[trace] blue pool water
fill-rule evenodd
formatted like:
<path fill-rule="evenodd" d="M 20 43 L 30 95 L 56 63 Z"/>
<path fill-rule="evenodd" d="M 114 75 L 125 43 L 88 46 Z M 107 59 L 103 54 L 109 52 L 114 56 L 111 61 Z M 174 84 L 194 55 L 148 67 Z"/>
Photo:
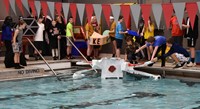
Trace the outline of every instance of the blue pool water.
<path fill-rule="evenodd" d="M 168 79 L 163 79 L 156 81 L 149 79 L 145 79 L 138 81 L 126 81 L 113 79 L 103 80 L 99 78 L 94 78 L 90 77 L 79 80 L 66 79 L 63 81 L 59 81 L 54 78 L 48 78 L 28 80 L 21 81 L 1 82 L 0 85 L 1 88 L 0 93 L 0 109 L 76 109 L 80 108 L 91 109 L 196 109 L 200 108 L 200 85 L 196 84 L 192 86 L 189 86 L 183 83 L 178 80 Z"/>

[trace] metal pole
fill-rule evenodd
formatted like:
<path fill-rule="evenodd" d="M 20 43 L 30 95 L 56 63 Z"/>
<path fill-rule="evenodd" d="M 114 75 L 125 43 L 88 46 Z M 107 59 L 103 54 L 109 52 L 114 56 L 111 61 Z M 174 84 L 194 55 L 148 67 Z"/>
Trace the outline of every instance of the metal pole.
<path fill-rule="evenodd" d="M 67 38 L 69 41 L 75 48 L 80 54 L 90 65 L 92 68 L 92 64 L 90 64 L 86 57 L 81 53 L 83 52 L 80 52 L 80 51 L 69 38 L 68 36 Z M 92 69 L 97 73 L 98 73 L 96 69 Z"/>
<path fill-rule="evenodd" d="M 40 56 L 46 64 L 57 78 L 59 81 L 61 80 L 57 75 L 55 71 L 51 68 L 49 64 L 45 59 L 34 45 L 30 40 L 29 38 L 26 38 L 32 46 Z"/>
<path fill-rule="evenodd" d="M 61 59 L 60 54 L 60 39 L 58 39 L 58 55 L 59 61 Z"/>

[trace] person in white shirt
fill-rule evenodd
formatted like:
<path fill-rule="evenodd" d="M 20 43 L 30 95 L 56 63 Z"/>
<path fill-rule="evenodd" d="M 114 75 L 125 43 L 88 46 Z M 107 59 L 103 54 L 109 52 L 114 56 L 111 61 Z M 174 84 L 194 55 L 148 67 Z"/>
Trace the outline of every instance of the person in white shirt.
<path fill-rule="evenodd" d="M 43 23 L 43 17 L 39 17 L 38 22 L 37 22 L 39 27 L 34 38 L 34 44 L 41 54 L 42 52 L 42 50 L 44 38 L 43 39 L 44 35 L 43 37 L 43 33 L 45 29 L 44 23 L 43 25 L 42 21 Z M 34 51 L 35 56 L 35 60 L 41 59 L 36 51 Z"/>

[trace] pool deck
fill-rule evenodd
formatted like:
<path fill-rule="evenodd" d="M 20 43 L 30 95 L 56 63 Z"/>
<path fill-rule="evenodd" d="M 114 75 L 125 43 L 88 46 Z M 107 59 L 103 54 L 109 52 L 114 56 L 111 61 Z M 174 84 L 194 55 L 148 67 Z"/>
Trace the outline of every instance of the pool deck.
<path fill-rule="evenodd" d="M 2 57 L 0 57 L 0 81 L 18 80 L 28 79 L 41 78 L 46 77 L 50 77 L 54 76 L 53 72 L 50 69 L 44 62 L 45 61 L 41 60 L 36 61 L 31 58 L 28 60 L 27 61 L 27 66 L 24 67 L 26 68 L 20 69 L 14 69 L 14 67 L 12 68 L 5 68 L 5 66 L 3 62 L 4 58 Z M 72 65 L 73 64 L 78 61 L 80 61 L 80 59 L 69 60 L 65 59 L 61 60 L 52 60 L 50 56 L 45 57 L 45 58 L 53 70 L 55 70 L 55 73 L 58 70 L 70 69 Z"/>
<path fill-rule="evenodd" d="M 160 75 L 164 78 L 170 78 L 179 79 L 187 81 L 200 82 L 200 65 L 196 65 L 195 67 L 187 67 L 186 65 L 181 68 L 177 68 L 175 69 L 172 67 L 176 66 L 171 63 L 166 63 L 166 66 L 164 67 L 160 67 L 161 64 L 159 63 L 157 63 L 155 64 L 151 67 L 144 67 L 136 68 L 134 69 L 146 72 L 153 74 Z"/>
<path fill-rule="evenodd" d="M 17 80 L 30 79 L 39 78 L 50 77 L 54 76 L 53 72 L 49 69 L 45 63 L 41 60 L 36 61 L 32 58 L 30 58 L 27 62 L 27 66 L 23 69 L 5 68 L 3 61 L 5 59 L 2 57 L 0 57 L 0 81 Z M 134 69 L 154 74 L 161 75 L 162 77 L 167 78 L 181 79 L 182 80 L 200 82 L 200 65 L 196 65 L 195 67 L 188 67 L 184 66 L 183 68 L 179 69 L 173 69 L 173 67 L 172 63 L 166 63 L 166 67 L 160 67 L 160 63 L 159 62 L 150 67 L 144 67 L 136 68 Z M 80 57 L 72 60 L 62 59 L 64 60 L 51 60 L 53 59 L 49 56 L 45 56 L 45 58 L 52 68 L 53 69 L 57 72 L 57 70 L 66 70 L 71 68 L 75 65 L 74 63 L 78 61 L 83 61 L 82 57 L 81 59 Z M 111 56 L 111 54 L 107 55 L 108 54 L 104 54 L 100 56 L 102 57 Z"/>

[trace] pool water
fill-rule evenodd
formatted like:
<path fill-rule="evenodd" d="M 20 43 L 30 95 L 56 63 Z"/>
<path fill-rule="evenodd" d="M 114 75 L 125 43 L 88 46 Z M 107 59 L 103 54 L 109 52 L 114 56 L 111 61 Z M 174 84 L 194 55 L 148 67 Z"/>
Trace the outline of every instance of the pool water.
<path fill-rule="evenodd" d="M 0 109 L 76 109 L 80 108 L 91 109 L 200 109 L 200 84 L 195 84 L 192 86 L 188 86 L 187 84 L 183 83 L 178 80 L 168 79 L 163 79 L 156 81 L 149 79 L 145 79 L 138 81 L 127 81 L 112 79 L 103 80 L 99 77 L 89 77 L 82 79 L 78 80 L 66 79 L 62 81 L 59 81 L 54 78 L 48 78 L 27 80 L 19 81 L 1 82 L 0 85 L 1 88 L 0 93 Z"/>

